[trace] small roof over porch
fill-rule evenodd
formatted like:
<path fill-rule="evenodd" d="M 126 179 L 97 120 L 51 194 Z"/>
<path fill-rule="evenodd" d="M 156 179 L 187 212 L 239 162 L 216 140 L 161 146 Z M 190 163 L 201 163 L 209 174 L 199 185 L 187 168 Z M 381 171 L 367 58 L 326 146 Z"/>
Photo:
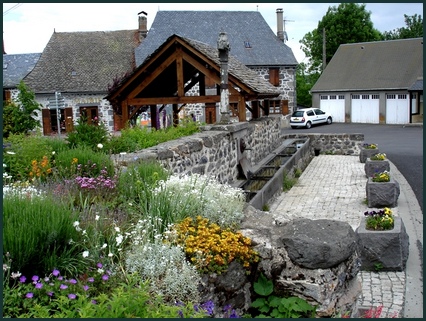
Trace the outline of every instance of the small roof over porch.
<path fill-rule="evenodd" d="M 207 78 L 215 84 L 218 90 L 221 82 L 220 71 L 220 63 L 217 49 L 205 44 L 191 39 L 185 38 L 175 34 L 170 37 L 154 52 L 132 73 L 115 84 L 106 98 L 110 101 L 116 114 L 121 116 L 123 125 L 142 111 L 151 108 L 152 127 L 156 129 L 155 117 L 153 117 L 157 111 L 157 105 L 173 104 L 173 118 L 174 124 L 178 123 L 178 113 L 185 104 L 194 103 L 220 103 L 220 93 L 217 89 L 216 95 L 206 94 L 205 86 Z M 238 103 L 238 113 L 239 121 L 246 121 L 246 109 L 261 108 L 268 114 L 268 110 L 257 101 L 274 98 L 280 95 L 279 90 L 230 54 L 228 64 L 229 103 Z M 197 84 L 199 85 L 199 96 L 190 96 L 184 95 Z M 249 101 L 256 101 L 251 107 L 245 103 Z M 253 115 L 259 114 L 253 109 Z"/>

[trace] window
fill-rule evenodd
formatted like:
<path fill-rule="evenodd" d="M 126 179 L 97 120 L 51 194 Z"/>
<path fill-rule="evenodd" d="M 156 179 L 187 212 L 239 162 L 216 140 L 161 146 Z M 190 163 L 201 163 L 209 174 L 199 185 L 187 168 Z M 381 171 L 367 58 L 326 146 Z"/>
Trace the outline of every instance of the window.
<path fill-rule="evenodd" d="M 336 95 L 330 95 L 330 100 L 336 100 Z"/>
<path fill-rule="evenodd" d="M 320 98 L 322 100 L 328 100 L 328 96 L 326 95 L 321 95 Z"/>
<path fill-rule="evenodd" d="M 369 95 L 363 94 L 362 97 L 362 99 L 369 99 Z"/>
<path fill-rule="evenodd" d="M 344 95 L 340 95 L 339 94 L 338 99 L 342 99 L 343 100 L 344 99 Z"/>
<path fill-rule="evenodd" d="M 280 100 L 269 100 L 269 114 L 281 114 L 281 109 Z"/>
<path fill-rule="evenodd" d="M 394 94 L 388 94 L 387 97 L 387 99 L 396 99 L 396 95 Z"/>
<path fill-rule="evenodd" d="M 360 95 L 358 94 L 354 94 L 353 96 L 352 94 L 352 99 L 360 99 Z"/>
<path fill-rule="evenodd" d="M 279 68 L 270 68 L 269 71 L 269 80 L 271 84 L 275 86 L 279 86 L 280 82 L 279 81 Z"/>
<path fill-rule="evenodd" d="M 315 116 L 314 112 L 312 110 L 308 110 L 310 111 L 307 111 L 307 115 L 310 116 Z"/>
<path fill-rule="evenodd" d="M 373 94 L 372 97 L 372 99 L 379 99 L 379 95 L 377 94 Z"/>
<path fill-rule="evenodd" d="M 407 99 L 407 95 L 405 94 L 400 94 L 399 96 L 398 94 L 398 99 Z"/>
<path fill-rule="evenodd" d="M 244 47 L 247 48 L 252 48 L 251 43 L 248 41 L 244 41 Z"/>

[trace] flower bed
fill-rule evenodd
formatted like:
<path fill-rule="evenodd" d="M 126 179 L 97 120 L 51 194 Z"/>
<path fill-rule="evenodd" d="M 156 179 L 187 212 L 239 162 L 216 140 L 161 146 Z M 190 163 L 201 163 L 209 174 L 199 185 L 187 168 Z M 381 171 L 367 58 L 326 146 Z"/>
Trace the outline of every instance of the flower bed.
<path fill-rule="evenodd" d="M 356 230 L 358 237 L 358 246 L 360 253 L 361 265 L 361 269 L 371 271 L 404 271 L 408 257 L 409 243 L 409 238 L 402 220 L 400 217 L 393 217 L 393 228 L 382 230 L 378 229 L 374 230 L 368 228 L 367 220 L 369 219 L 368 215 L 363 217 L 359 226 Z M 390 222 L 388 217 L 388 222 Z"/>
<path fill-rule="evenodd" d="M 376 154 L 366 159 L 364 167 L 365 173 L 367 177 L 373 177 L 375 174 L 385 172 L 389 172 L 390 170 L 390 164 L 388 160 L 386 159 L 375 159 L 374 156 L 380 155 L 384 155 L 382 154 Z"/>
<path fill-rule="evenodd" d="M 366 184 L 366 191 L 367 203 L 368 207 L 372 208 L 393 207 L 397 207 L 397 202 L 400 192 L 400 187 L 398 182 L 391 177 L 385 178 L 383 176 L 377 175 L 377 179 L 380 181 L 375 181 L 375 177 L 369 177 Z M 387 181 L 384 179 L 390 179 Z M 382 181 L 379 180 L 382 179 Z"/>
<path fill-rule="evenodd" d="M 362 144 L 364 145 L 360 145 L 360 151 L 359 158 L 361 163 L 365 163 L 366 159 L 380 152 L 378 147 L 377 144 Z"/>

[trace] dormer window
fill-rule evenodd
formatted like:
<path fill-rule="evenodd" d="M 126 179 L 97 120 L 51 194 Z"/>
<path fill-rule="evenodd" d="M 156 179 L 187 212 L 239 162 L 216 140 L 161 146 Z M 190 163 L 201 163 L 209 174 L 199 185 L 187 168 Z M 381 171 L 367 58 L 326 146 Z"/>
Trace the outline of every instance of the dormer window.
<path fill-rule="evenodd" d="M 251 43 L 248 41 L 244 41 L 244 44 L 245 48 L 252 48 Z"/>

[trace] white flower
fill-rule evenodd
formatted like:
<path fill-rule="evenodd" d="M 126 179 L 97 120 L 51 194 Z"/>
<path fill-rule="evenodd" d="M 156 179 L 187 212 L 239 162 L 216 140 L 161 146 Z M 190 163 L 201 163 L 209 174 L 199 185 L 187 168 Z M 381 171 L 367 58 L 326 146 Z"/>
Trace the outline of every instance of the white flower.
<path fill-rule="evenodd" d="M 96 215 L 95 218 L 96 221 L 98 221 L 100 217 L 99 215 Z"/>
<path fill-rule="evenodd" d="M 84 259 L 85 258 L 89 256 L 89 251 L 84 251 L 82 255 L 83 255 Z"/>
<path fill-rule="evenodd" d="M 106 248 L 107 247 L 107 243 L 104 243 L 102 247 L 102 249 Z"/>
<path fill-rule="evenodd" d="M 86 230 L 83 230 L 82 235 L 86 235 Z"/>
<path fill-rule="evenodd" d="M 80 224 L 79 221 L 75 221 L 73 224 L 74 227 L 80 226 L 78 225 Z"/>
<path fill-rule="evenodd" d="M 6 153 L 11 155 L 15 155 L 16 153 L 15 152 L 7 151 Z"/>
<path fill-rule="evenodd" d="M 119 227 L 115 227 L 115 231 L 117 232 L 121 232 L 120 231 Z"/>
<path fill-rule="evenodd" d="M 3 168 L 6 168 L 7 166 L 7 165 L 3 163 Z"/>
<path fill-rule="evenodd" d="M 103 147 L 103 144 L 100 143 L 96 146 L 100 149 L 104 148 Z"/>
<path fill-rule="evenodd" d="M 52 155 L 55 155 L 56 152 L 54 151 L 52 151 Z"/>
<path fill-rule="evenodd" d="M 96 271 L 100 274 L 103 274 L 104 272 L 104 270 L 100 268 Z"/>
<path fill-rule="evenodd" d="M 119 245 L 121 244 L 123 240 L 123 236 L 119 234 L 116 238 L 116 242 L 118 246 Z"/>
<path fill-rule="evenodd" d="M 13 271 L 11 274 L 11 278 L 14 279 L 15 279 L 21 276 L 21 274 L 19 271 L 15 273 Z"/>
<path fill-rule="evenodd" d="M 110 252 L 108 255 L 108 257 L 113 257 L 113 254 Z"/>

